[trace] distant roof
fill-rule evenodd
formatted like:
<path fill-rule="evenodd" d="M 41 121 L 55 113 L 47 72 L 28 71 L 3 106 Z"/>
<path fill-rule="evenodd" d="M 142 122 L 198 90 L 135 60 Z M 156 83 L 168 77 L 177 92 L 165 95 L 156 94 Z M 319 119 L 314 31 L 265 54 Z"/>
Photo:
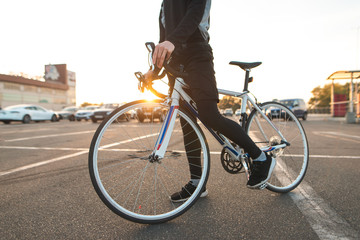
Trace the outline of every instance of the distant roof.
<path fill-rule="evenodd" d="M 9 82 L 13 83 L 29 85 L 34 86 L 49 88 L 53 89 L 68 90 L 69 88 L 69 86 L 61 82 L 57 83 L 48 82 L 46 81 L 44 82 L 36 80 L 25 78 L 20 76 L 16 76 L 0 74 L 0 82 L 4 81 L 5 82 Z"/>
<path fill-rule="evenodd" d="M 360 79 L 360 70 L 355 70 L 353 71 L 339 71 L 335 72 L 328 77 L 327 80 L 334 80 L 351 79 Z"/>

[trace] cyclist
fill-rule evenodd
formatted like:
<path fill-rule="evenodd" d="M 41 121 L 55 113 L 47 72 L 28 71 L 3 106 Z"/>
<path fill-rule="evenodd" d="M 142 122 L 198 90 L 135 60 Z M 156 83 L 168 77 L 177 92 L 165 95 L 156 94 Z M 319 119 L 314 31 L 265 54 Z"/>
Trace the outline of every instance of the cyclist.
<path fill-rule="evenodd" d="M 255 189 L 268 181 L 274 168 L 276 163 L 275 159 L 260 150 L 238 123 L 222 116 L 218 111 L 217 104 L 219 102 L 214 70 L 212 49 L 209 43 L 209 25 L 211 0 L 163 0 L 161 7 L 159 19 L 160 35 L 160 40 L 153 53 L 153 64 L 161 69 L 165 61 L 170 60 L 169 64 L 175 68 L 184 70 L 188 75 L 184 80 L 190 87 L 191 95 L 196 104 L 199 116 L 202 122 L 209 127 L 221 133 L 235 143 L 243 148 L 250 156 L 253 162 L 250 178 L 247 183 L 247 187 Z M 194 155 L 200 156 L 200 150 L 191 153 L 187 153 L 189 164 L 191 179 L 179 192 L 175 193 L 171 196 L 171 201 L 178 202 L 187 200 L 195 190 L 201 176 L 201 164 L 199 158 Z M 186 128 L 184 125 L 184 142 L 187 150 L 192 136 L 189 136 Z M 145 75 L 145 78 L 149 79 L 158 72 L 149 70 Z M 201 197 L 207 196 L 208 191 L 204 187 Z M 192 141 L 190 145 L 194 147 L 200 143 Z"/>

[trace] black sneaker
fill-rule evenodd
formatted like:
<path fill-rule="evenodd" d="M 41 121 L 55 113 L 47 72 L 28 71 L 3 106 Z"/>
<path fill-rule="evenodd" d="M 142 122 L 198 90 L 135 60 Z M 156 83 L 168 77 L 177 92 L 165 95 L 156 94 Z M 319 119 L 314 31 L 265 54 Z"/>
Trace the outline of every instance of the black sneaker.
<path fill-rule="evenodd" d="M 171 201 L 174 202 L 182 202 L 187 200 L 192 194 L 196 189 L 196 185 L 195 187 L 192 183 L 192 181 L 188 181 L 190 182 L 188 183 L 184 186 L 180 192 L 175 193 L 171 195 Z M 204 197 L 208 195 L 206 188 L 205 188 L 201 194 L 200 197 Z"/>
<path fill-rule="evenodd" d="M 276 159 L 271 157 L 272 156 L 267 155 L 267 160 L 265 161 L 253 161 L 252 167 L 251 170 L 251 174 L 247 183 L 247 187 L 249 188 L 256 189 L 262 189 L 266 186 L 264 184 L 268 181 L 271 176 L 271 174 L 276 164 Z"/>

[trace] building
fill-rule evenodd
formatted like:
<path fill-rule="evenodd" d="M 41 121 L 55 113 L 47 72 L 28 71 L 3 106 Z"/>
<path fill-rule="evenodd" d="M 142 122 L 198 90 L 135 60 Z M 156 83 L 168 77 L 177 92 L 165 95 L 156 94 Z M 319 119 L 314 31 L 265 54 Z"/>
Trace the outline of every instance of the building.
<path fill-rule="evenodd" d="M 56 65 L 45 65 L 45 81 L 41 81 L 27 78 L 20 76 L 16 76 L 0 74 L 0 106 L 3 108 L 7 106 L 19 104 L 36 104 L 56 111 L 61 109 L 66 106 L 76 105 L 76 82 L 75 73 L 67 70 L 66 64 L 60 64 Z"/>

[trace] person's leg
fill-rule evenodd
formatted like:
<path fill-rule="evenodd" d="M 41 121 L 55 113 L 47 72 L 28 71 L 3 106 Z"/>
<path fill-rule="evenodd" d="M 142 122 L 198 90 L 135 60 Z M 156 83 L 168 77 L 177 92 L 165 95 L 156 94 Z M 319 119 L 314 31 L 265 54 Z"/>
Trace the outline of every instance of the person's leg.
<path fill-rule="evenodd" d="M 219 113 L 216 100 L 202 100 L 197 102 L 199 117 L 203 122 L 207 126 L 211 128 L 216 131 L 220 132 L 231 140 L 235 143 L 243 148 L 249 154 L 252 159 L 258 159 L 263 153 L 256 145 L 239 124 L 229 119 L 224 117 Z M 189 164 L 191 179 L 199 179 L 201 175 L 201 161 L 200 157 L 201 152 L 200 147 L 200 143 L 198 140 L 196 134 L 192 130 L 191 126 L 186 124 L 185 119 L 180 118 L 181 123 L 184 137 L 184 143 L 187 156 Z M 192 114 L 187 111 L 194 121 L 196 120 Z M 265 154 L 263 156 L 262 160 L 266 160 Z M 194 91 L 196 93 L 198 92 Z"/>
<path fill-rule="evenodd" d="M 182 126 L 184 145 L 189 164 L 189 167 L 191 176 L 191 180 L 200 179 L 201 175 L 201 147 L 200 142 L 195 132 L 194 132 L 192 127 L 182 118 L 180 118 L 181 128 Z"/>
<path fill-rule="evenodd" d="M 201 160 L 201 145 L 196 133 L 194 132 L 192 127 L 180 116 L 180 121 L 182 129 L 184 145 L 187 157 L 189 164 L 190 173 L 192 182 L 197 185 L 197 182 L 199 178 L 200 180 L 202 167 Z M 196 123 L 197 120 L 193 113 L 186 107 L 183 100 L 180 100 L 180 108 Z M 187 94 L 191 95 L 190 89 L 183 89 Z M 170 76 L 169 80 L 173 82 L 176 80 Z"/>
<path fill-rule="evenodd" d="M 220 132 L 245 150 L 250 156 L 252 160 L 252 165 L 251 174 L 247 186 L 251 188 L 257 188 L 263 185 L 268 180 L 275 165 L 275 159 L 273 159 L 260 150 L 239 124 L 222 116 L 219 112 L 217 107 L 218 97 L 218 91 L 217 91 L 212 51 L 211 46 L 208 45 L 204 46 L 197 46 L 192 48 L 188 48 L 187 58 L 185 64 L 185 69 L 188 74 L 186 81 L 190 85 L 192 96 L 197 105 L 200 117 L 208 127 Z"/>
<path fill-rule="evenodd" d="M 249 154 L 252 159 L 256 159 L 260 156 L 262 152 L 256 145 L 239 124 L 223 116 L 219 113 L 216 101 L 212 100 L 201 100 L 197 102 L 197 106 L 199 114 L 199 117 L 204 124 L 212 129 L 221 133 L 238 145 L 242 147 Z"/>
<path fill-rule="evenodd" d="M 180 121 L 183 133 L 183 138 L 185 150 L 189 165 L 190 175 L 190 180 L 180 191 L 175 193 L 171 195 L 171 201 L 175 202 L 179 202 L 186 201 L 191 195 L 195 190 L 198 184 L 201 177 L 202 172 L 201 153 L 201 145 L 196 133 L 195 133 L 193 129 L 184 118 L 180 117 Z M 181 100 L 180 105 L 182 110 L 186 112 L 191 119 L 196 123 L 196 117 L 183 105 Z M 203 191 L 199 197 L 204 197 L 208 195 L 205 185 Z"/>
<path fill-rule="evenodd" d="M 217 106 L 217 102 L 213 100 L 204 100 L 197 102 L 199 117 L 204 124 L 216 131 L 221 133 L 238 145 L 244 149 L 250 156 L 253 162 L 252 166 L 251 173 L 247 186 L 250 188 L 259 188 L 268 181 L 275 166 L 276 160 L 270 156 L 261 151 L 252 140 L 246 133 L 240 125 L 233 121 L 229 119 L 222 116 L 219 112 Z"/>

